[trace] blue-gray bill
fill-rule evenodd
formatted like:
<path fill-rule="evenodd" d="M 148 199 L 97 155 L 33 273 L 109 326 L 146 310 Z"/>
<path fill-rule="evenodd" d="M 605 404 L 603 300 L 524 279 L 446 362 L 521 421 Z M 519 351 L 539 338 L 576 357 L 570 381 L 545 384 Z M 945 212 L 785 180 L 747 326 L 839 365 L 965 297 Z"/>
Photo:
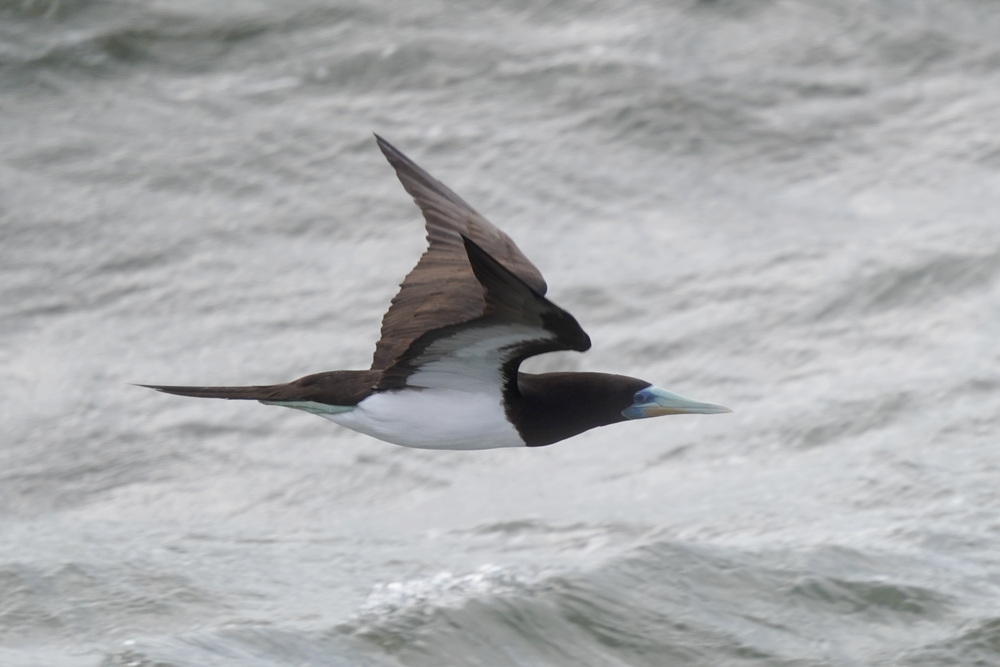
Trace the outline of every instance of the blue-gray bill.
<path fill-rule="evenodd" d="M 733 412 L 728 408 L 721 405 L 694 400 L 656 386 L 650 386 L 636 393 L 634 397 L 634 404 L 622 411 L 622 415 L 628 419 L 639 419 L 660 416 L 680 414 L 716 414 Z"/>

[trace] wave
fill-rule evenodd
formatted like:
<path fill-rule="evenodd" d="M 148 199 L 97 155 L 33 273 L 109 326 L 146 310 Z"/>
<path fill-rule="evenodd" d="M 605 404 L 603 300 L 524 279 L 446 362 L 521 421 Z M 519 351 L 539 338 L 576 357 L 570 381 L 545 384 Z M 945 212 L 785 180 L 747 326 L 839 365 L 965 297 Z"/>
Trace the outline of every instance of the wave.
<path fill-rule="evenodd" d="M 7 45 L 0 52 L 0 63 L 21 72 L 66 71 L 96 75 L 110 75 L 122 67 L 160 67 L 189 72 L 206 70 L 246 43 L 265 37 L 321 25 L 348 21 L 367 12 L 363 5 L 318 3 L 306 0 L 272 5 L 248 3 L 207 3 L 170 8 L 118 0 L 91 0 L 84 2 L 24 2 L 20 0 L 0 2 L 0 16 L 5 21 L 0 33 Z"/>
<path fill-rule="evenodd" d="M 971 619 L 962 616 L 937 565 L 899 554 L 871 553 L 831 546 L 804 551 L 745 551 L 738 548 L 662 541 L 647 545 L 592 570 L 537 576 L 519 569 L 490 565 L 462 575 L 442 573 L 378 585 L 352 618 L 327 631 L 261 627 L 233 627 L 206 633 L 138 642 L 107 656 L 103 665 L 119 665 L 127 659 L 138 665 L 221 665 L 239 658 L 240 664 L 377 665 L 437 666 L 444 665 L 571 665 L 575 666 L 750 665 L 880 664 L 888 656 L 909 655 L 910 664 L 929 664 L 930 659 L 972 658 L 989 662 L 1000 658 L 996 641 L 1000 620 L 994 615 Z"/>
<path fill-rule="evenodd" d="M 871 660 L 893 645 L 902 648 L 914 642 L 912 627 L 928 619 L 940 620 L 953 610 L 949 594 L 927 587 L 913 571 L 923 565 L 895 556 L 872 556 L 844 548 L 824 547 L 807 552 L 749 552 L 723 547 L 661 542 L 647 545 L 592 571 L 547 576 L 535 580 L 497 569 L 465 577 L 443 579 L 444 584 L 399 585 L 407 604 L 376 604 L 337 629 L 406 665 L 457 664 L 501 665 L 563 664 L 568 665 L 633 665 L 804 664 L 803 656 L 824 656 L 834 664 L 847 657 L 855 664 Z"/>

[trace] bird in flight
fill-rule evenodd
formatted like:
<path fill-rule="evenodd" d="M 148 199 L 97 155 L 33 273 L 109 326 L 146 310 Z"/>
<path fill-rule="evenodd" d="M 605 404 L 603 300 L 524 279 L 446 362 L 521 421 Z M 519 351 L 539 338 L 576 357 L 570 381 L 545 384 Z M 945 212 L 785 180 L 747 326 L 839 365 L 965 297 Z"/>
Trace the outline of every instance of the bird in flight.
<path fill-rule="evenodd" d="M 142 385 L 162 392 L 191 397 L 248 400 L 306 411 L 383 441 L 414 448 L 460 450 L 549 445 L 599 426 L 630 420 L 673 414 L 706 414 L 731 412 L 723 406 L 689 399 L 636 378 L 612 374 L 584 372 L 523 373 L 518 368 L 528 357 L 560 350 L 587 351 L 592 341 L 572 315 L 545 298 L 546 284 L 538 269 L 526 258 L 509 237 L 387 141 L 376 135 L 377 144 L 425 217 L 428 247 L 401 285 L 385 315 L 370 369 L 321 372 L 285 384 L 235 387 Z"/>

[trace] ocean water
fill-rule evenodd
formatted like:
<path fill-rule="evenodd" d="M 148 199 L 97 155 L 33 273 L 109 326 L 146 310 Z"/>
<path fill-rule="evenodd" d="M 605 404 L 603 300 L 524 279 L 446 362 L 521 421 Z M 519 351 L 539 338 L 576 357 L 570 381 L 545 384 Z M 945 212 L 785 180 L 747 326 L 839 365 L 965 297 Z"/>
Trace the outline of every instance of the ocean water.
<path fill-rule="evenodd" d="M 826 0 L 623 2 L 220 0 L 0 0 L 0 665 L 62 667 L 568 665 L 922 666 L 1000 664 L 1000 43 L 1000 5 L 982 1 Z M 423 248 L 422 220 L 374 144 L 372 130 L 387 137 L 509 233 L 547 277 L 551 299 L 574 313 L 595 342 L 591 352 L 532 359 L 530 370 L 595 370 L 630 374 L 736 410 L 732 415 L 671 417 L 602 428 L 548 448 L 467 452 L 415 451 L 371 440 L 306 414 L 258 405 L 168 397 L 128 384 L 249 384 L 279 382 L 322 370 L 367 367 L 385 306 Z"/>

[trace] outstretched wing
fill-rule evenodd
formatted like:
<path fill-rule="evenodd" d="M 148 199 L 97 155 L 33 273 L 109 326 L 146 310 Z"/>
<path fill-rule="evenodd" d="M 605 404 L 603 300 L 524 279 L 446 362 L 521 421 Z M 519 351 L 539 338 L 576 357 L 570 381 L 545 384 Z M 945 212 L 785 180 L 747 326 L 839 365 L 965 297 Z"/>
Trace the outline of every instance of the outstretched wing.
<path fill-rule="evenodd" d="M 471 240 L 462 236 L 468 264 L 480 289 L 484 305 L 479 316 L 467 321 L 431 329 L 416 338 L 395 364 L 383 371 L 378 388 L 424 387 L 470 391 L 500 391 L 516 385 L 517 367 L 527 357 L 558 350 L 586 351 L 591 346 L 590 339 L 571 315 L 551 302 Z"/>
<path fill-rule="evenodd" d="M 462 237 L 468 238 L 539 295 L 545 295 L 546 284 L 538 269 L 525 257 L 509 237 L 480 215 L 458 196 L 382 138 L 376 135 L 378 145 L 396 172 L 403 186 L 413 198 L 425 217 L 428 247 L 401 285 L 382 321 L 381 335 L 373 357 L 372 370 L 383 371 L 399 363 L 410 348 L 426 332 L 464 323 L 481 316 L 484 310 L 483 288 L 470 265 Z"/>

